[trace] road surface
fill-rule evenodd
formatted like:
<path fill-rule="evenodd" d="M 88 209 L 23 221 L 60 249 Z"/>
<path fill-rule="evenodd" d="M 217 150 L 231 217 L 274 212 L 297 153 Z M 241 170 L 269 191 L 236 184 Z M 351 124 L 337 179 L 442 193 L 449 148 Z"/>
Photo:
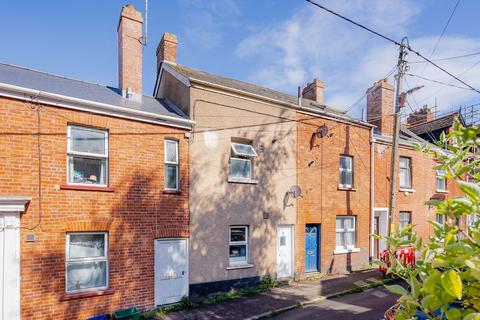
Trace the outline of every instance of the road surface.
<path fill-rule="evenodd" d="M 359 293 L 351 294 L 336 298 L 324 300 L 316 303 L 282 313 L 273 318 L 277 320 L 286 319 L 312 320 L 317 319 L 328 320 L 332 319 L 337 320 L 369 319 L 376 320 L 383 319 L 384 312 L 391 306 L 395 304 L 398 296 L 390 293 L 382 287 L 378 287 Z"/>

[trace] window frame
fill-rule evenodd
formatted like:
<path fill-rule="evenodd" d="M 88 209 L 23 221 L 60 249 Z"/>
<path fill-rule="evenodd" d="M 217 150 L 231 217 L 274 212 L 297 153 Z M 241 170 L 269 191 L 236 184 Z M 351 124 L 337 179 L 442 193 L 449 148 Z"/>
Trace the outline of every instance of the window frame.
<path fill-rule="evenodd" d="M 445 176 L 447 173 L 447 171 L 445 170 L 440 170 L 436 169 L 436 191 L 439 192 L 444 192 L 448 191 L 447 184 L 447 180 Z M 440 180 L 443 181 L 444 186 L 443 190 L 442 188 L 439 188 L 439 182 Z M 444 172 L 442 175 L 440 172 L 440 171 Z"/>
<path fill-rule="evenodd" d="M 230 227 L 229 225 L 228 252 L 228 262 L 229 266 L 237 266 L 248 265 L 249 263 L 249 226 L 245 225 L 231 225 Z M 246 250 L 245 251 L 245 261 L 231 261 L 230 252 L 230 247 L 233 245 L 245 245 Z M 245 241 L 233 241 L 232 243 L 231 236 L 231 232 L 233 228 L 244 228 L 245 230 Z"/>
<path fill-rule="evenodd" d="M 107 231 L 94 231 L 90 232 L 67 232 L 65 240 L 65 293 L 70 294 L 103 290 L 108 289 L 109 287 L 109 235 Z M 74 264 L 95 262 L 98 261 L 106 261 L 106 285 L 99 287 L 89 288 L 74 290 L 68 290 L 68 265 L 73 263 Z M 97 235 L 99 234 L 104 235 L 104 256 L 100 257 L 86 258 L 70 258 L 70 235 L 81 235 Z"/>
<path fill-rule="evenodd" d="M 438 224 L 443 225 L 445 225 L 446 221 L 446 215 L 436 213 L 438 214 L 436 214 L 436 218 L 435 220 Z"/>
<path fill-rule="evenodd" d="M 413 188 L 413 184 L 412 165 L 412 158 L 410 157 L 404 156 L 400 156 L 398 166 L 399 164 L 399 178 L 398 176 L 399 182 L 399 188 L 402 189 L 411 189 Z M 409 175 L 409 179 L 410 185 L 408 186 L 402 185 L 401 182 L 401 175 L 402 169 L 404 169 L 408 170 Z M 408 167 L 406 168 L 402 168 L 401 163 L 401 158 L 409 160 L 408 161 Z"/>
<path fill-rule="evenodd" d="M 254 179 L 254 158 L 258 156 L 256 151 L 251 142 L 243 141 L 232 141 L 230 144 L 229 168 L 228 178 L 234 180 L 240 180 L 249 181 Z M 238 177 L 232 175 L 232 159 L 235 159 L 235 161 L 244 161 L 250 163 L 249 170 L 249 177 Z M 249 146 L 252 150 L 254 154 L 252 155 L 248 155 L 244 153 L 239 152 L 235 149 L 235 145 L 245 145 Z"/>
<path fill-rule="evenodd" d="M 73 124 L 67 124 L 67 159 L 66 163 L 67 179 L 67 185 L 79 186 L 100 187 L 108 187 L 109 183 L 109 131 L 105 129 Z M 71 162 L 75 157 L 82 158 L 98 160 L 105 160 L 105 183 L 94 184 L 73 182 L 73 178 L 70 171 Z M 105 152 L 104 154 L 93 153 L 85 152 L 81 152 L 72 150 L 72 128 L 78 128 L 83 130 L 87 130 L 95 132 L 100 132 L 104 134 Z"/>
<path fill-rule="evenodd" d="M 179 190 L 179 141 L 175 139 L 170 138 L 166 138 L 164 141 L 164 190 L 177 191 Z M 167 180 L 167 168 L 170 167 L 175 167 L 176 176 L 175 179 L 176 183 L 176 187 L 174 188 L 167 187 L 166 178 Z M 167 144 L 172 142 L 175 144 L 176 159 L 176 163 L 175 161 L 168 161 L 167 158 Z"/>
<path fill-rule="evenodd" d="M 340 252 L 346 251 L 345 252 L 353 250 L 357 248 L 358 235 L 357 232 L 357 218 L 356 216 L 344 215 L 337 215 L 335 221 L 335 251 Z M 343 236 L 344 234 L 353 232 L 354 234 L 354 243 L 353 245 L 349 245 L 339 246 L 337 243 L 336 236 L 338 232 L 341 232 Z M 352 229 L 344 229 L 346 228 L 341 229 L 337 229 L 337 220 L 339 219 L 353 219 L 353 224 L 354 228 Z M 345 243 L 345 238 L 344 241 Z"/>
<path fill-rule="evenodd" d="M 347 155 L 340 155 L 339 160 L 339 187 L 341 188 L 345 188 L 352 189 L 354 186 L 354 160 L 353 156 Z M 343 184 L 341 180 L 342 176 L 342 172 L 349 172 L 351 176 L 351 185 L 345 184 Z M 341 160 L 342 158 L 349 159 L 350 161 L 350 169 L 346 169 L 341 167 Z"/>

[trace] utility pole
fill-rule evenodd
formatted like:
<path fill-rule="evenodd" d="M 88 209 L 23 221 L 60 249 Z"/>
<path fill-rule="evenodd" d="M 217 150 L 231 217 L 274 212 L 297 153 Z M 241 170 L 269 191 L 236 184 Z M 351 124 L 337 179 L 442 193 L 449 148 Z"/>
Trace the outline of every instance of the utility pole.
<path fill-rule="evenodd" d="M 394 231 L 393 214 L 397 206 L 397 186 L 398 168 L 399 158 L 398 151 L 400 127 L 400 113 L 401 109 L 404 105 L 406 97 L 406 93 L 403 92 L 403 82 L 404 76 L 407 70 L 407 63 L 406 59 L 407 55 L 408 41 L 406 37 L 402 39 L 399 49 L 399 54 L 397 66 L 396 83 L 395 100 L 393 120 L 393 131 L 391 159 L 390 186 L 389 202 L 388 221 L 388 235 L 390 236 Z"/>

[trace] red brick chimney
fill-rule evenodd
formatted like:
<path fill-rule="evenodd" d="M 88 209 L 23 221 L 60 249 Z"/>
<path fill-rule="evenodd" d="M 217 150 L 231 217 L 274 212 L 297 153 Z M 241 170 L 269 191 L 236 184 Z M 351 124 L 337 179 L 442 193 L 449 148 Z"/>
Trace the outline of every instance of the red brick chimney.
<path fill-rule="evenodd" d="M 324 102 L 324 82 L 317 78 L 314 78 L 312 82 L 307 84 L 305 88 L 302 91 L 302 96 L 303 98 L 312 100 L 318 103 L 319 104 L 323 104 Z"/>
<path fill-rule="evenodd" d="M 118 60 L 119 66 L 119 88 L 122 92 L 122 95 L 126 97 L 141 96 L 142 90 L 142 50 L 143 46 L 142 41 L 142 25 L 143 23 L 142 14 L 136 10 L 133 4 L 128 4 L 122 7 L 117 29 L 118 37 L 118 52 L 119 56 Z"/>
<path fill-rule="evenodd" d="M 415 112 L 410 114 L 407 119 L 407 123 L 409 126 L 416 125 L 428 122 L 432 120 L 433 120 L 433 114 L 431 110 L 428 106 L 425 105 L 424 107 L 419 110 L 415 111 Z"/>
<path fill-rule="evenodd" d="M 176 64 L 177 48 L 178 41 L 176 35 L 167 32 L 163 34 L 163 35 L 157 47 L 156 55 L 157 57 L 157 71 L 162 62 L 168 62 Z"/>
<path fill-rule="evenodd" d="M 378 132 L 384 135 L 393 136 L 393 124 L 394 102 L 394 86 L 387 81 L 387 79 L 383 79 L 374 83 L 367 91 L 367 121 L 376 126 Z"/>

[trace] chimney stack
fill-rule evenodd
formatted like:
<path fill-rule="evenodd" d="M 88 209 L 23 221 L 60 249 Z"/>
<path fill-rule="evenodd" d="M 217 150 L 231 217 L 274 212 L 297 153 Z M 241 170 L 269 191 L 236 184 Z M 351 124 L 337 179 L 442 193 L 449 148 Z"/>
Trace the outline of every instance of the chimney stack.
<path fill-rule="evenodd" d="M 414 125 L 425 123 L 430 121 L 433 120 L 433 114 L 430 108 L 426 105 L 424 107 L 410 114 L 407 119 L 407 123 L 409 126 Z"/>
<path fill-rule="evenodd" d="M 324 101 L 324 82 L 317 78 L 314 78 L 312 82 L 307 84 L 305 88 L 302 91 L 302 96 L 303 98 L 312 100 L 319 104 L 323 105 Z"/>
<path fill-rule="evenodd" d="M 393 125 L 394 103 L 394 86 L 387 81 L 387 79 L 383 79 L 374 83 L 367 91 L 367 121 L 377 127 L 377 131 L 383 135 L 393 136 Z"/>
<path fill-rule="evenodd" d="M 157 57 L 157 72 L 162 62 L 167 62 L 171 63 L 176 64 L 177 48 L 178 41 L 176 35 L 167 32 L 163 34 L 163 35 L 157 47 L 156 55 Z"/>
<path fill-rule="evenodd" d="M 142 51 L 143 47 L 142 38 L 142 25 L 143 23 L 142 14 L 136 10 L 133 4 L 128 4 L 122 7 L 117 30 L 118 38 L 119 87 L 123 96 L 129 98 L 136 97 L 141 99 L 142 89 Z"/>

